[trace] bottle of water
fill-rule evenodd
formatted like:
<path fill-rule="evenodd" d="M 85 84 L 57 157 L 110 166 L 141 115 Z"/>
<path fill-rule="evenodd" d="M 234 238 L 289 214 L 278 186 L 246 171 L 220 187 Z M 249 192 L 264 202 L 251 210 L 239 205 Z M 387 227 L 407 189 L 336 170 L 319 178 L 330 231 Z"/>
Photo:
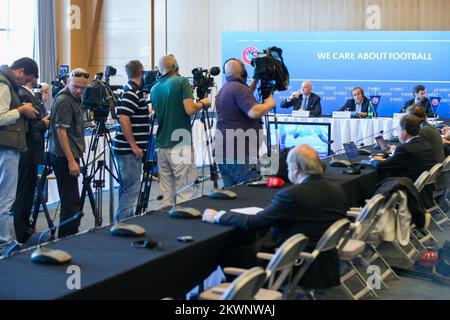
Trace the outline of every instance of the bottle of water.
<path fill-rule="evenodd" d="M 373 118 L 374 114 L 374 112 L 372 102 L 370 102 L 368 109 L 368 117 L 369 119 Z"/>

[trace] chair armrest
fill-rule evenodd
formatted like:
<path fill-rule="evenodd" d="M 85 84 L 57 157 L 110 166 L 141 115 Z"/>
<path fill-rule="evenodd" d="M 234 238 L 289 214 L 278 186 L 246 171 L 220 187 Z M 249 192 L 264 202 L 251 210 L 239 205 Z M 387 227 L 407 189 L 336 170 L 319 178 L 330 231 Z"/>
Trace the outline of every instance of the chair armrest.
<path fill-rule="evenodd" d="M 223 295 L 222 294 L 228 289 L 226 288 L 215 287 L 211 289 L 212 293 L 217 294 Z"/>
<path fill-rule="evenodd" d="M 257 253 L 257 257 L 258 259 L 270 261 L 273 257 L 275 255 L 267 253 L 264 253 L 260 252 L 262 253 Z"/>
<path fill-rule="evenodd" d="M 247 271 L 247 269 L 238 268 L 234 268 L 230 267 L 231 268 L 224 268 L 224 273 L 228 275 L 239 276 L 243 273 Z"/>
<path fill-rule="evenodd" d="M 347 214 L 346 212 L 347 217 L 354 218 L 356 219 L 360 214 L 360 212 L 354 211 L 347 211 Z"/>
<path fill-rule="evenodd" d="M 300 255 L 300 259 L 304 260 L 308 262 L 312 262 L 314 259 L 314 258 L 313 254 L 305 252 L 302 252 Z"/>

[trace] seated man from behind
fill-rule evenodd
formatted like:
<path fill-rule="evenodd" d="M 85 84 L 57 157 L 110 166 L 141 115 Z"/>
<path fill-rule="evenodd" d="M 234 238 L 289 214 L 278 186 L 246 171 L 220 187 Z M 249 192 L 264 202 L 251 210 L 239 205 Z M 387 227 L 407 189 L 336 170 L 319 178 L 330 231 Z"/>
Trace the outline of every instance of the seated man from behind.
<path fill-rule="evenodd" d="M 372 165 L 376 168 L 380 174 L 388 176 L 399 177 L 405 177 L 409 178 L 414 182 L 426 170 L 428 170 L 437 163 L 432 147 L 425 139 L 420 136 L 420 127 L 421 121 L 418 117 L 411 115 L 406 115 L 400 120 L 399 133 L 399 139 L 401 143 L 396 149 L 393 156 L 383 162 L 378 159 L 372 160 Z"/>
<path fill-rule="evenodd" d="M 355 87 L 352 92 L 353 99 L 348 99 L 345 104 L 345 105 L 340 108 L 340 111 L 352 111 L 352 118 L 368 118 L 368 113 L 370 102 L 369 98 L 365 97 L 364 90 L 359 87 Z"/>
<path fill-rule="evenodd" d="M 301 92 L 296 91 L 288 98 L 283 100 L 281 104 L 281 108 L 289 108 L 293 107 L 293 110 L 297 110 L 310 111 L 311 116 L 322 116 L 321 98 L 316 94 L 312 92 L 312 85 L 310 81 L 306 81 L 302 83 Z"/>
<path fill-rule="evenodd" d="M 272 199 L 272 203 L 265 210 L 254 216 L 243 215 L 224 211 L 219 212 L 209 209 L 205 211 L 203 218 L 206 222 L 232 226 L 247 230 L 260 230 L 272 228 L 272 239 L 276 247 L 294 234 L 301 233 L 309 237 L 308 251 L 312 251 L 323 233 L 335 222 L 345 217 L 345 197 L 343 189 L 335 183 L 325 180 L 322 176 L 324 170 L 321 160 L 315 151 L 309 146 L 300 146 L 291 150 L 287 159 L 289 178 L 294 185 L 280 192 Z M 313 264 L 300 283 L 303 288 L 314 289 L 324 289 L 340 285 L 339 258 L 336 249 L 322 254 Z"/>
<path fill-rule="evenodd" d="M 433 150 L 435 157 L 435 161 L 442 163 L 445 159 L 444 148 L 441 135 L 438 129 L 433 126 L 427 122 L 427 115 L 425 110 L 422 106 L 418 104 L 414 104 L 406 109 L 406 114 L 411 115 L 417 116 L 421 121 L 420 128 L 420 136 L 428 142 L 431 146 Z"/>

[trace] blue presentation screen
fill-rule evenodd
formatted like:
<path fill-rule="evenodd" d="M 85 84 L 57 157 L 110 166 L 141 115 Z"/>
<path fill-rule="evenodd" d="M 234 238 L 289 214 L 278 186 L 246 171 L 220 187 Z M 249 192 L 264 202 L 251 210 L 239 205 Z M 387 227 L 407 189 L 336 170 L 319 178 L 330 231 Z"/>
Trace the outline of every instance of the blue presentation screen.
<path fill-rule="evenodd" d="M 321 158 L 327 158 L 330 154 L 331 126 L 329 123 L 315 123 L 301 122 L 297 123 L 287 122 L 279 122 L 276 124 L 271 121 L 270 126 L 271 144 L 275 145 L 279 143 L 281 151 L 301 145 L 309 145 L 314 148 Z M 278 137 L 276 136 L 278 131 Z"/>
<path fill-rule="evenodd" d="M 310 80 L 313 84 L 313 91 L 322 97 L 323 114 L 330 114 L 344 105 L 346 99 L 351 98 L 352 88 L 359 86 L 365 90 L 366 96 L 377 95 L 381 96 L 378 112 L 380 116 L 389 116 L 400 111 L 406 101 L 413 98 L 412 88 L 418 84 L 423 84 L 427 89 L 428 96 L 434 96 L 442 98 L 437 112 L 442 117 L 450 118 L 450 31 L 404 31 L 384 32 L 287 32 L 283 33 L 249 32 L 223 32 L 222 37 L 222 57 L 224 62 L 231 57 L 238 57 L 246 63 L 251 79 L 253 75 L 253 68 L 249 65 L 255 52 L 261 52 L 269 47 L 276 46 L 283 49 L 283 56 L 291 77 L 291 90 L 275 94 L 278 106 L 282 99 L 299 90 L 303 81 Z M 292 110 L 277 108 L 278 113 L 290 113 Z"/>

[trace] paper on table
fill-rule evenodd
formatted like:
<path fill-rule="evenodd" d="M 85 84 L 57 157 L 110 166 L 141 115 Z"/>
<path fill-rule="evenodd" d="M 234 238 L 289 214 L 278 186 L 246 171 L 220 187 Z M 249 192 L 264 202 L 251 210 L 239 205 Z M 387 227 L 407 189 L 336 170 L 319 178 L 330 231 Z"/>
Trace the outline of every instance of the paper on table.
<path fill-rule="evenodd" d="M 234 209 L 230 211 L 232 212 L 247 215 L 255 215 L 264 210 L 263 208 L 255 207 L 250 207 L 248 208 Z"/>

